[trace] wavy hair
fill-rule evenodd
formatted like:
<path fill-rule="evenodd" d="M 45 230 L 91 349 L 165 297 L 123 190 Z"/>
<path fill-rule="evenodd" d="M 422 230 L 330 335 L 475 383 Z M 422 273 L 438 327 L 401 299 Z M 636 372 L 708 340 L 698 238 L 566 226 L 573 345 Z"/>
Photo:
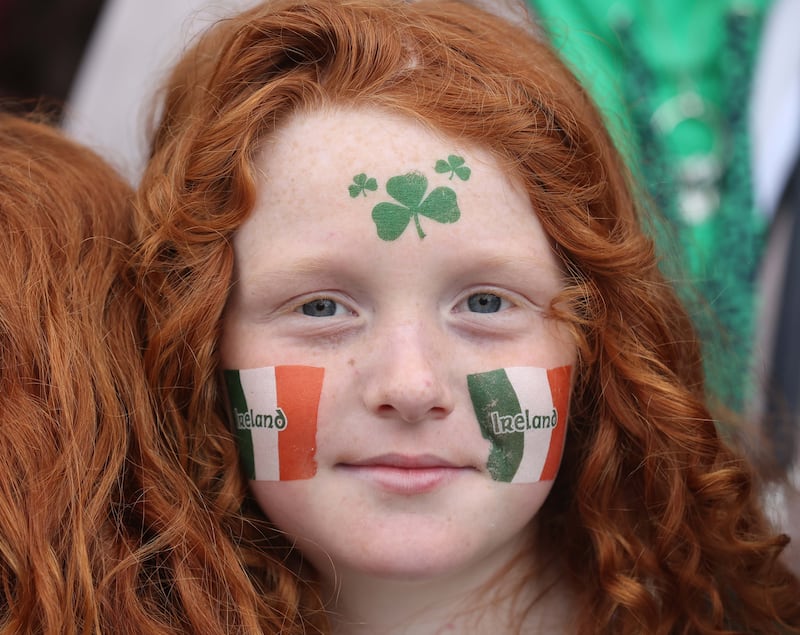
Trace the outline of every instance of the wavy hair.
<path fill-rule="evenodd" d="M 252 160 L 265 140 L 290 114 L 334 104 L 385 109 L 421 121 L 444 134 L 485 147 L 519 176 L 563 265 L 568 284 L 552 311 L 573 330 L 580 356 L 564 461 L 552 493 L 540 514 L 539 544 L 558 552 L 579 596 L 578 633 L 751 633 L 800 632 L 800 585 L 778 558 L 788 538 L 772 531 L 758 506 L 752 468 L 721 439 L 705 401 L 701 353 L 688 316 L 659 270 L 651 240 L 645 235 L 636 191 L 591 99 L 544 42 L 471 6 L 453 1 L 276 0 L 218 24 L 184 55 L 165 88 L 163 115 L 154 132 L 151 158 L 138 195 L 136 274 L 148 312 L 146 364 L 150 384 L 158 395 L 163 445 L 190 476 L 205 504 L 222 518 L 236 518 L 245 495 L 217 376 L 217 341 L 233 269 L 231 238 L 253 207 L 258 179 Z M 250 544 L 238 533 L 228 541 L 240 548 L 249 577 L 267 597 L 244 604 L 271 632 L 301 633 L 320 609 L 310 573 L 285 563 L 286 546 L 279 536 L 266 537 L 270 561 L 257 571 L 251 565 L 264 559 L 264 545 Z M 254 527 L 259 521 L 256 511 L 241 514 Z"/>
<path fill-rule="evenodd" d="M 128 449 L 128 418 L 136 408 L 145 413 L 149 405 L 141 360 L 140 305 L 130 286 L 119 277 L 127 260 L 132 233 L 132 189 L 95 154 L 64 137 L 47 123 L 0 114 L 0 370 L 0 633 L 72 633 L 101 631 L 103 587 L 119 550 L 114 509 L 121 497 L 120 486 Z"/>

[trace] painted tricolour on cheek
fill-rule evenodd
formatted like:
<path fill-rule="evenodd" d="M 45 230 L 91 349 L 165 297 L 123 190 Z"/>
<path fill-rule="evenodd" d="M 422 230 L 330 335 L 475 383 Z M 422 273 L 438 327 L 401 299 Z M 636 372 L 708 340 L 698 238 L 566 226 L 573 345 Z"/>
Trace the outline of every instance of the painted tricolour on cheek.
<path fill-rule="evenodd" d="M 505 482 L 532 482 L 553 480 L 558 470 L 564 445 L 571 380 L 571 366 L 552 369 L 529 367 L 511 367 L 467 376 L 468 388 L 474 409 L 482 434 L 491 444 L 487 467 L 494 480 Z"/>
<path fill-rule="evenodd" d="M 313 367 L 289 365 L 242 370 L 225 370 L 224 374 L 243 466 L 250 480 L 266 481 L 309 479 L 317 472 L 315 458 L 318 408 L 325 369 Z"/>

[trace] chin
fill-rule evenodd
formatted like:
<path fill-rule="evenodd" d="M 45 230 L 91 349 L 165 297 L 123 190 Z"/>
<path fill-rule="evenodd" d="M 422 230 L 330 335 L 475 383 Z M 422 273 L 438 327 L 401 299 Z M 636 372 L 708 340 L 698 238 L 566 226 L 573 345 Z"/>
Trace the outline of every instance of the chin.
<path fill-rule="evenodd" d="M 383 554 L 371 554 L 368 558 L 348 561 L 339 560 L 350 572 L 373 578 L 389 581 L 402 582 L 418 582 L 436 579 L 459 573 L 468 566 L 468 559 L 464 553 L 449 553 L 442 550 L 418 549 L 410 553 L 396 551 L 391 553 L 391 547 L 387 547 Z"/>
<path fill-rule="evenodd" d="M 326 583 L 337 584 L 342 580 L 415 582 L 466 579 L 485 580 L 506 568 L 529 544 L 531 524 L 551 485 L 544 482 L 517 485 L 493 484 L 488 487 L 452 486 L 443 492 L 410 497 L 369 491 L 365 496 L 361 484 L 348 490 L 347 484 L 322 488 L 312 479 L 299 482 L 253 484 L 254 492 L 264 511 L 274 524 L 294 540 L 297 547 L 319 572 Z"/>
<path fill-rule="evenodd" d="M 314 563 L 327 582 L 346 581 L 405 583 L 444 582 L 449 580 L 465 582 L 470 579 L 485 581 L 487 573 L 494 573 L 515 560 L 520 554 L 522 543 L 513 543 L 492 544 L 490 540 L 473 543 L 469 535 L 455 535 L 443 531 L 439 536 L 419 531 L 414 535 L 374 536 L 372 540 L 359 544 L 337 545 L 325 554 L 316 549 L 312 552 L 307 545 L 300 547 Z"/>

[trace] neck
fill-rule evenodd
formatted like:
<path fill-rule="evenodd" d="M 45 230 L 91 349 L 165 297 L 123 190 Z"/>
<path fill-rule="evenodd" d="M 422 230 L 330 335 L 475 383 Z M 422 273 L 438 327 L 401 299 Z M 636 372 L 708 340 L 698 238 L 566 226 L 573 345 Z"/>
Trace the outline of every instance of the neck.
<path fill-rule="evenodd" d="M 330 610 L 334 634 L 339 635 L 436 635 L 451 633 L 462 635 L 477 635 L 487 633 L 566 633 L 570 631 L 568 623 L 568 594 L 558 575 L 556 565 L 533 567 L 532 558 L 521 558 L 488 575 L 478 570 L 460 571 L 444 576 L 423 580 L 391 579 L 339 570 L 335 588 L 329 585 L 327 590 L 332 598 Z"/>

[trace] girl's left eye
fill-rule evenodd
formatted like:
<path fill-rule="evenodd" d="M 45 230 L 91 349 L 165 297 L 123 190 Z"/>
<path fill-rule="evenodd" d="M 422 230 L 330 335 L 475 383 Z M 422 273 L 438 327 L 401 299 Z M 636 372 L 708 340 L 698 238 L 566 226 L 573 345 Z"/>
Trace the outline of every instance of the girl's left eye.
<path fill-rule="evenodd" d="M 318 298 L 302 304 L 298 310 L 307 316 L 316 317 L 330 317 L 344 314 L 346 310 L 344 306 L 329 298 Z"/>
<path fill-rule="evenodd" d="M 495 313 L 500 311 L 509 307 L 509 301 L 502 297 L 492 293 L 483 292 L 470 295 L 466 301 L 467 308 L 470 312 L 477 313 Z"/>

